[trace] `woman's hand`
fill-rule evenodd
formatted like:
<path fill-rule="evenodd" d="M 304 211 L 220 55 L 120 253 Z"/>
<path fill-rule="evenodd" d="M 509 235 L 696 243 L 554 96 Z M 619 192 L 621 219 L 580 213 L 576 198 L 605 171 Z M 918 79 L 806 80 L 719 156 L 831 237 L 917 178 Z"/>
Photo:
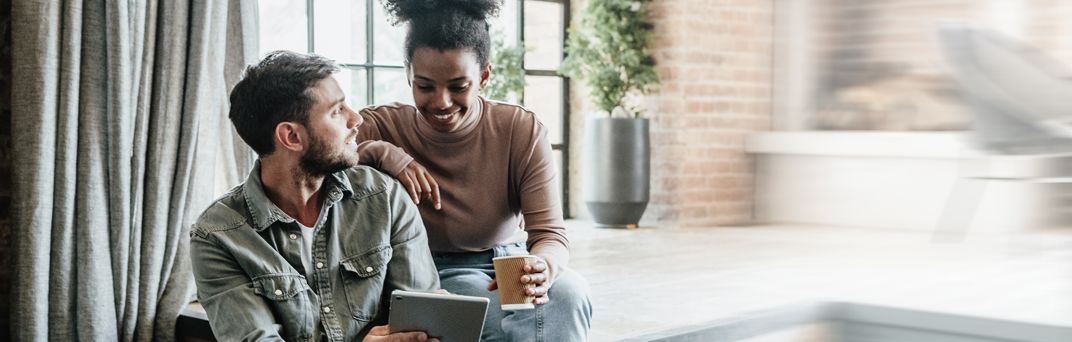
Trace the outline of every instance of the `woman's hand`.
<path fill-rule="evenodd" d="M 520 278 L 521 284 L 532 284 L 536 286 L 525 290 L 527 295 L 534 296 L 533 304 L 540 305 L 548 303 L 550 298 L 546 295 L 551 285 L 551 274 L 548 272 L 549 266 L 543 258 L 536 256 L 537 260 L 536 264 L 524 266 L 523 270 L 524 274 Z M 488 286 L 489 291 L 497 290 L 497 282 L 493 279 Z"/>
<path fill-rule="evenodd" d="M 415 204 L 419 205 L 421 198 L 425 198 L 431 201 L 431 203 L 436 210 L 441 209 L 440 195 L 438 183 L 435 180 L 425 168 L 415 161 L 411 161 L 396 177 L 405 188 Z"/>

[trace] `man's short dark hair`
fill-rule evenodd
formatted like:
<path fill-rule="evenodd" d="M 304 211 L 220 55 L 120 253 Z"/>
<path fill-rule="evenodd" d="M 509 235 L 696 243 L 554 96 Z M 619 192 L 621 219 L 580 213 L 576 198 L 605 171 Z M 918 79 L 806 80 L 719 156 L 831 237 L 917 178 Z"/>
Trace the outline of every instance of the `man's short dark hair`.
<path fill-rule="evenodd" d="M 307 124 L 309 111 L 317 101 L 311 90 L 317 82 L 330 76 L 339 70 L 333 61 L 317 55 L 280 50 L 270 53 L 258 63 L 247 67 L 241 80 L 235 85 L 230 94 L 230 108 L 229 117 L 241 138 L 261 157 L 274 153 L 274 129 L 280 122 L 296 122 L 303 125 Z"/>

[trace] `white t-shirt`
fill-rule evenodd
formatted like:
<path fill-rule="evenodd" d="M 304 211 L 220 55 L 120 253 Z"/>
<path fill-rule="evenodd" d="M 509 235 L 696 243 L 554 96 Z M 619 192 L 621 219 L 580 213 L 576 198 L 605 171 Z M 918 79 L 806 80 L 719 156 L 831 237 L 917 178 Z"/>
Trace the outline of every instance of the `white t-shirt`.
<path fill-rule="evenodd" d="M 311 277 L 313 270 L 312 263 L 313 265 L 313 246 L 315 234 L 315 229 L 304 225 L 300 223 L 297 223 L 301 230 L 302 238 L 301 258 L 305 270 L 307 278 Z"/>

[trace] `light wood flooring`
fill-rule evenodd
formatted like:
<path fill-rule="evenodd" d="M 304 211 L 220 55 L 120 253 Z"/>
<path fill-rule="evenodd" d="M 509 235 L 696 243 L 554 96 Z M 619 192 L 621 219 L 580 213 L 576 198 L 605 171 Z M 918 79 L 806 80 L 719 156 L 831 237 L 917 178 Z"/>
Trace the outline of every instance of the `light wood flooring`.
<path fill-rule="evenodd" d="M 589 222 L 573 220 L 568 222 L 572 251 L 571 267 L 585 276 L 590 284 L 594 311 L 591 341 L 615 341 L 716 320 L 730 319 L 758 311 L 816 301 L 846 301 L 1044 324 L 1072 326 L 1072 229 L 1061 231 L 1040 231 L 1000 235 L 967 234 L 955 236 L 940 236 L 928 233 L 852 228 L 779 225 L 696 228 L 644 227 L 634 230 L 594 228 Z"/>

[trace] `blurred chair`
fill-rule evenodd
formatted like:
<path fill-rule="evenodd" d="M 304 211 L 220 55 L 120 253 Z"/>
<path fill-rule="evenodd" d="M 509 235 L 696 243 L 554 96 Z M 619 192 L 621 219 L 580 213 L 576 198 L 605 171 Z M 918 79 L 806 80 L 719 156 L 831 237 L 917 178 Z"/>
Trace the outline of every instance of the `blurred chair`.
<path fill-rule="evenodd" d="M 1072 153 L 1072 74 L 1068 69 L 1042 53 L 994 33 L 956 24 L 947 24 L 939 29 L 940 42 L 957 81 L 968 103 L 972 106 L 974 137 L 982 149 L 1001 154 L 1055 154 Z"/>
<path fill-rule="evenodd" d="M 991 154 L 961 162 L 960 177 L 952 189 L 936 233 L 955 233 L 954 237 L 962 237 L 980 213 L 995 210 L 1001 213 L 996 217 L 1018 229 L 1072 226 L 1072 197 L 1067 195 L 1072 187 L 1072 76 L 1069 69 L 1040 52 L 992 32 L 972 28 L 959 24 L 946 24 L 938 30 L 943 51 L 965 100 L 971 107 L 972 135 L 979 148 Z M 979 208 L 988 200 L 1001 205 L 991 205 L 989 210 Z"/>

